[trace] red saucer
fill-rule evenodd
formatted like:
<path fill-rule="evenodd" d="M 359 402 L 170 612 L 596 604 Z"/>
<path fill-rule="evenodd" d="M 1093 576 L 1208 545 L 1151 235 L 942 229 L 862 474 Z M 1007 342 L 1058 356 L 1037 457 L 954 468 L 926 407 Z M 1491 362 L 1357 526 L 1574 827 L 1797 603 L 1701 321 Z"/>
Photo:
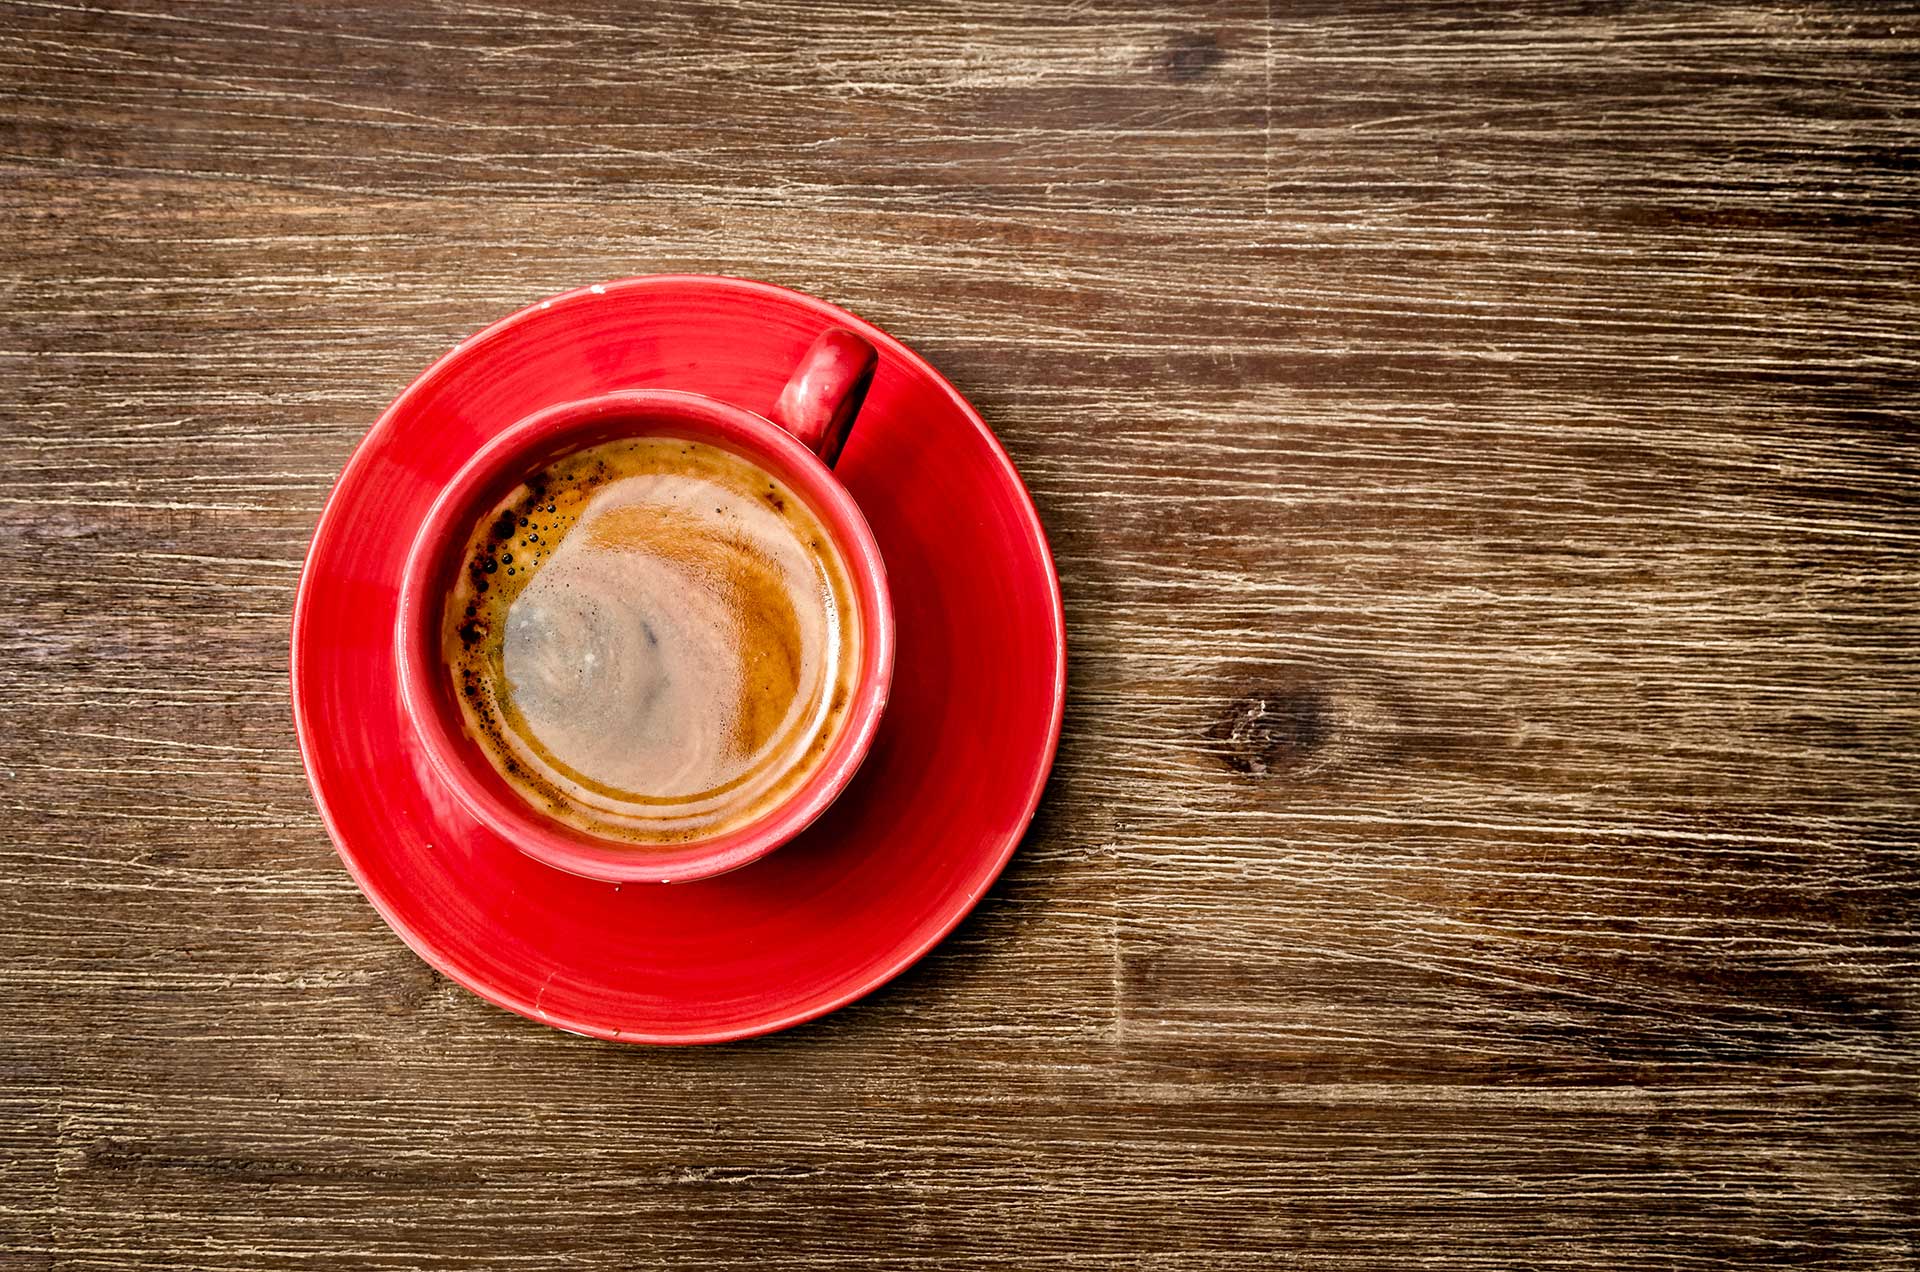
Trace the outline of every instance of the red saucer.
<path fill-rule="evenodd" d="M 1007 455 L 973 408 L 920 357 L 872 325 L 823 301 L 762 283 L 702 276 L 655 276 L 580 289 L 542 301 L 485 329 L 431 367 L 388 408 L 349 460 L 321 516 L 301 581 L 292 626 L 292 696 L 296 729 L 317 804 L 346 867 L 384 919 L 428 963 L 491 1002 L 566 1031 L 637 1043 L 713 1042 L 779 1030 L 836 1009 L 902 972 L 953 928 L 999 874 L 1033 814 L 1056 750 L 1065 686 L 1065 633 L 1058 583 L 1038 515 Z M 409 544 L 437 491 L 483 440 L 542 406 L 621 388 L 686 388 L 764 412 L 813 336 L 833 324 L 853 328 L 881 350 L 877 377 L 836 472 L 861 505 L 886 560 L 899 625 L 893 694 L 866 763 L 835 805 L 801 837 L 755 864 L 714 879 L 670 886 L 596 883 L 534 862 L 474 823 L 437 784 L 401 711 L 392 653 L 399 584 Z"/>

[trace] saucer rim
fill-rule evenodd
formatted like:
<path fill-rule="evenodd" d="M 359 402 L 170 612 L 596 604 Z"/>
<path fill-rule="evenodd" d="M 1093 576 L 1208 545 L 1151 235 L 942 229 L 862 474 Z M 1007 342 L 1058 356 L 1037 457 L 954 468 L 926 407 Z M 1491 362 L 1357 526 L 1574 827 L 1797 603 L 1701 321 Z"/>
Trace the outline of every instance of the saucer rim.
<path fill-rule="evenodd" d="M 708 1045 L 780 1032 L 830 1014 L 878 990 L 917 963 L 965 920 L 1001 875 L 1034 819 L 1057 757 L 1067 689 L 1067 634 L 1059 574 L 1036 503 L 1003 444 L 968 400 L 929 361 L 878 326 L 844 308 L 807 293 L 760 280 L 729 275 L 676 273 L 632 276 L 573 288 L 538 299 L 491 323 L 435 360 L 390 402 L 354 446 L 321 507 L 303 559 L 289 630 L 289 687 L 293 723 L 308 786 L 332 845 L 361 894 L 403 943 L 432 968 L 488 1003 L 563 1032 L 615 1042 L 651 1045 Z M 618 293 L 677 289 L 732 291 L 782 304 L 797 304 L 831 323 L 851 327 L 882 352 L 923 372 L 983 440 L 1009 482 L 1045 576 L 1054 637 L 1050 719 L 1020 816 L 1007 831 L 977 889 L 935 920 L 922 940 L 903 942 L 893 955 L 841 991 L 795 1011 L 758 1018 L 734 1027 L 665 1033 L 614 1028 L 591 1020 L 562 1018 L 461 968 L 413 929 L 370 883 L 340 829 L 332 805 L 315 776 L 316 731 L 302 693 L 302 638 L 315 589 L 314 550 L 341 511 L 343 492 L 356 483 L 377 442 L 413 401 L 486 345 L 566 300 L 601 299 Z"/>

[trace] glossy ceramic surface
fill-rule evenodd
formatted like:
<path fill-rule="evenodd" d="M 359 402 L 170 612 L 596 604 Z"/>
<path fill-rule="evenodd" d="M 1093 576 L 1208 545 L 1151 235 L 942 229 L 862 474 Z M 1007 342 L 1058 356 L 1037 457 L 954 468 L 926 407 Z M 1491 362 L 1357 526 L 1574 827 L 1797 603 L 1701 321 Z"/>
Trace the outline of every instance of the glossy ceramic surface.
<path fill-rule="evenodd" d="M 1065 638 L 1057 580 L 1035 510 L 1005 453 L 973 409 L 925 362 L 880 330 L 825 302 L 760 283 L 666 275 L 595 286 L 545 300 L 477 334 L 431 368 L 386 411 L 348 463 L 316 529 L 293 618 L 292 671 L 295 724 L 317 803 L 349 872 L 385 919 L 429 963 L 489 1001 L 569 1031 L 634 1042 L 709 1042 L 773 1031 L 826 1013 L 878 986 L 920 957 L 964 916 L 1003 868 L 1036 807 L 1057 744 L 1065 682 Z M 560 872 L 527 857 L 475 822 L 440 784 L 404 717 L 391 650 L 407 547 L 440 490 L 482 443 L 517 420 L 554 403 L 624 389 L 680 389 L 767 411 L 810 341 L 831 325 L 849 326 L 881 351 L 873 386 L 835 471 L 865 513 L 891 577 L 897 640 L 892 696 L 866 761 L 841 798 L 806 832 L 768 857 L 720 877 L 677 885 L 605 883 Z"/>
<path fill-rule="evenodd" d="M 436 499 L 410 551 L 402 581 L 396 647 L 401 693 L 418 741 L 443 784 L 478 822 L 535 859 L 579 875 L 615 882 L 679 883 L 715 876 L 757 860 L 806 829 L 842 792 L 866 756 L 885 707 L 894 659 L 895 628 L 882 554 L 857 504 L 801 436 L 751 412 L 709 397 L 668 390 L 614 392 L 545 409 L 508 428 L 481 447 Z M 545 816 L 510 787 L 468 737 L 439 647 L 442 610 L 474 524 L 526 476 L 562 454 L 614 438 L 661 434 L 696 439 L 749 457 L 800 495 L 838 543 L 851 580 L 863 636 L 859 673 L 841 732 L 815 774 L 765 816 L 721 835 L 675 846 L 643 849 L 599 838 Z M 833 399 L 812 415 L 811 445 L 838 446 Z"/>

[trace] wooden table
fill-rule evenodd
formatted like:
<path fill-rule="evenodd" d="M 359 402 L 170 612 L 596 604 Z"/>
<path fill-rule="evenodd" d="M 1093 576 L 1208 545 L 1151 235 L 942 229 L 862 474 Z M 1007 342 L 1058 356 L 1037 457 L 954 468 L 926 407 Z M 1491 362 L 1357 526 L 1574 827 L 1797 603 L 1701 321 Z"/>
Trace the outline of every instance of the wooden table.
<path fill-rule="evenodd" d="M 1 4 L 0 775 L 5 777 L 0 1269 L 1675 1268 L 1916 1266 L 1919 536 L 1920 14 L 1868 5 L 968 4 L 444 5 L 76 4 Z M 1049 797 L 1006 877 L 940 951 L 882 993 L 817 1024 L 746 1044 L 671 1052 L 600 1044 L 538 1028 L 435 977 L 382 924 L 340 868 L 308 796 L 287 713 L 287 620 L 308 534 L 336 471 L 383 404 L 452 342 L 538 296 L 589 280 L 662 270 L 757 275 L 843 302 L 923 350 L 995 424 L 1043 509 L 1064 582 L 1073 661 L 1066 730 Z"/>

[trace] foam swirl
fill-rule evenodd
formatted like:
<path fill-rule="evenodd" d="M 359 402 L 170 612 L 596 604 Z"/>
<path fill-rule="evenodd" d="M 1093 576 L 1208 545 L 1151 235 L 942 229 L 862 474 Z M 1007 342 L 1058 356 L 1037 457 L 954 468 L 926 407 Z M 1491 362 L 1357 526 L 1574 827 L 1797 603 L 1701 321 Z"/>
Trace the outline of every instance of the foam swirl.
<path fill-rule="evenodd" d="M 607 444 L 565 458 L 528 482 L 475 529 L 461 581 L 449 599 L 443 644 L 470 730 L 497 769 L 529 798 L 581 829 L 638 843 L 675 842 L 719 832 L 761 815 L 816 767 L 841 724 L 860 641 L 846 569 L 818 519 L 780 482 L 738 455 L 678 439 L 650 438 Z"/>

